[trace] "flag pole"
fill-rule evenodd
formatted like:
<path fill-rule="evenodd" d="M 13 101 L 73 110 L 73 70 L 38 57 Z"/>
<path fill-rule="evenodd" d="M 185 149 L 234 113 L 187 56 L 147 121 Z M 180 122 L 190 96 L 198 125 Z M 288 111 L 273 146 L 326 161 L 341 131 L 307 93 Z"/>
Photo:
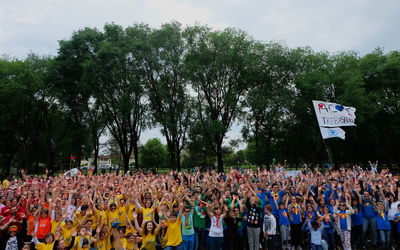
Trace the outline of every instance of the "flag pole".
<path fill-rule="evenodd" d="M 332 164 L 332 160 L 329 150 L 325 141 L 326 140 L 322 138 L 322 139 L 323 142 L 327 153 L 331 168 L 333 165 Z M 322 137 L 322 133 L 321 136 Z"/>
<path fill-rule="evenodd" d="M 325 140 L 322 135 L 321 128 L 318 122 L 317 114 L 313 104 L 312 102 L 312 106 L 314 110 L 315 115 L 317 122 L 317 126 L 318 124 L 319 131 L 321 135 L 322 140 L 328 156 L 328 161 L 329 159 L 330 166 L 332 166 L 332 159 L 330 154 L 326 143 Z"/>

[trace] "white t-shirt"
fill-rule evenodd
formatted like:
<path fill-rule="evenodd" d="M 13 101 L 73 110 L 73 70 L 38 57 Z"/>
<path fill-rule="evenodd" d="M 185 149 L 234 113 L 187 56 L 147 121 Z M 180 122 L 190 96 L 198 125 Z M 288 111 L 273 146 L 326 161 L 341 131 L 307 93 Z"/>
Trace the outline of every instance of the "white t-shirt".
<path fill-rule="evenodd" d="M 398 204 L 400 204 L 400 201 L 395 201 L 397 202 L 393 202 L 390 206 L 388 212 L 388 216 L 389 220 L 394 220 L 394 218 L 395 214 L 400 212 L 398 209 Z"/>
<path fill-rule="evenodd" d="M 18 245 L 17 238 L 15 235 L 14 237 L 10 237 L 8 241 L 7 242 L 5 250 L 18 250 Z"/>
<path fill-rule="evenodd" d="M 266 232 L 268 232 L 269 235 L 275 235 L 276 233 L 276 220 L 273 214 L 267 215 L 267 213 L 264 217 L 263 227 L 263 231 Z"/>
<path fill-rule="evenodd" d="M 209 234 L 210 237 L 223 237 L 223 215 L 221 215 L 218 219 L 214 216 L 212 216 L 211 220 L 211 224 Z"/>

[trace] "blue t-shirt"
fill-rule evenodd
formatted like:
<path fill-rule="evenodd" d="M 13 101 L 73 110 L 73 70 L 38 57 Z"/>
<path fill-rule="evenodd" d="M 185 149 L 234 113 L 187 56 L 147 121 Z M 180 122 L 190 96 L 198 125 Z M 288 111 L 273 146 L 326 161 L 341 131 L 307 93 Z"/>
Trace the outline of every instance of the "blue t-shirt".
<path fill-rule="evenodd" d="M 375 213 L 377 229 L 380 230 L 390 230 L 391 228 L 390 222 L 388 218 L 388 216 L 386 212 L 377 212 Z"/>
<path fill-rule="evenodd" d="M 292 206 L 291 209 L 291 219 L 293 219 L 289 222 L 292 224 L 300 224 L 301 222 L 300 206 L 298 205 L 294 206 Z"/>
<path fill-rule="evenodd" d="M 311 212 L 307 211 L 305 213 L 305 217 L 306 219 L 310 219 L 310 222 L 313 222 L 315 220 L 316 216 L 316 212 L 314 211 Z"/>
<path fill-rule="evenodd" d="M 288 216 L 288 212 L 286 208 L 282 210 L 280 208 L 278 211 L 279 221 L 279 225 L 290 225 L 289 217 Z"/>
<path fill-rule="evenodd" d="M 400 221 L 398 221 L 400 217 L 400 213 L 396 213 L 394 217 L 394 220 L 398 222 L 396 222 L 397 226 L 397 233 L 400 234 Z"/>
<path fill-rule="evenodd" d="M 331 222 L 332 221 L 328 221 L 328 222 L 324 220 L 323 219 L 324 228 L 326 233 L 332 233 L 334 232 L 334 228 Z"/>
<path fill-rule="evenodd" d="M 376 215 L 375 214 L 372 201 L 370 200 L 363 200 L 362 207 L 362 211 L 364 219 L 365 218 L 372 218 Z"/>
<path fill-rule="evenodd" d="M 339 217 L 340 229 L 342 230 L 346 230 L 344 231 L 350 230 L 347 227 L 347 216 L 346 211 L 340 211 L 339 213 Z"/>
<path fill-rule="evenodd" d="M 363 218 L 362 211 L 360 211 L 361 206 L 353 206 L 354 213 L 355 214 L 351 215 L 351 222 L 352 226 L 362 225 L 363 223 Z"/>
<path fill-rule="evenodd" d="M 263 208 L 266 203 L 267 198 L 267 194 L 265 190 L 266 189 L 261 188 L 263 189 L 259 189 L 257 187 L 255 191 L 258 197 L 259 197 L 262 202 L 263 200 Z"/>
<path fill-rule="evenodd" d="M 325 203 L 328 204 L 329 204 L 329 200 L 333 190 L 332 189 L 327 183 L 326 185 L 325 185 L 327 189 L 324 191 L 323 191 Z"/>
<path fill-rule="evenodd" d="M 272 212 L 276 217 L 278 214 L 278 208 L 277 208 L 275 203 L 274 198 L 276 199 L 276 203 L 280 204 L 279 203 L 284 195 L 284 192 L 282 191 L 278 191 L 277 193 L 273 194 L 273 191 L 269 191 L 267 194 L 270 204 L 272 207 Z"/>

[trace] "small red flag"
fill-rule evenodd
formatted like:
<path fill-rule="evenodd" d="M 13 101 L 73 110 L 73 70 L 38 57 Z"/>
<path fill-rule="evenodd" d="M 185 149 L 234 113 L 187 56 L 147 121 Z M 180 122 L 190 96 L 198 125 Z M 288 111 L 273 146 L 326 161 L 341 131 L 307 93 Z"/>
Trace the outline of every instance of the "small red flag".
<path fill-rule="evenodd" d="M 70 157 L 71 160 L 75 160 L 77 157 L 72 155 L 72 153 Z"/>

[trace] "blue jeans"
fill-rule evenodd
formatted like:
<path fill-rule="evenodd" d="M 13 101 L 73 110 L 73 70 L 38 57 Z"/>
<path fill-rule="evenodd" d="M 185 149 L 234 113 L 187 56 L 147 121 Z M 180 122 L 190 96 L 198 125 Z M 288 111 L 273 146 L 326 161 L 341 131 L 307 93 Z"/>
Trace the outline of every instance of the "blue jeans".
<path fill-rule="evenodd" d="M 391 230 L 384 230 L 380 229 L 379 231 L 378 229 L 379 235 L 379 237 L 382 245 L 382 249 L 389 249 L 391 238 Z"/>
<path fill-rule="evenodd" d="M 182 244 L 183 248 L 181 249 L 186 250 L 194 250 L 195 240 L 195 234 L 191 235 L 182 235 L 182 240 L 183 240 Z"/>
<path fill-rule="evenodd" d="M 163 249 L 166 250 L 182 250 L 182 244 L 175 246 L 165 246 L 167 247 Z"/>
<path fill-rule="evenodd" d="M 377 244 L 377 235 L 376 222 L 376 218 L 374 217 L 370 218 L 363 218 L 363 242 L 364 246 L 365 246 L 367 239 L 367 233 L 369 227 L 372 237 L 372 244 Z"/>
<path fill-rule="evenodd" d="M 205 244 L 207 237 L 206 232 L 207 232 L 205 228 L 195 228 L 195 250 L 201 250 L 205 249 Z"/>

